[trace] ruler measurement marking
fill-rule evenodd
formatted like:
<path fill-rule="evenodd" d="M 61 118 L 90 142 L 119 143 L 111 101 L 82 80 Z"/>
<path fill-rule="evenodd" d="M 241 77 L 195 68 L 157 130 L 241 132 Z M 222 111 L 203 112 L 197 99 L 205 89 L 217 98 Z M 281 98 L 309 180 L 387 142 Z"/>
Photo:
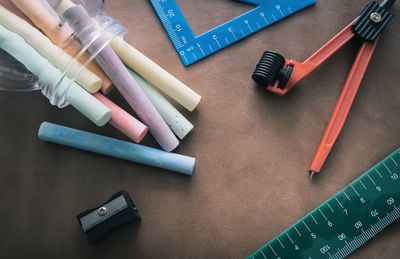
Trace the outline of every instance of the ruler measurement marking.
<path fill-rule="evenodd" d="M 205 54 L 203 50 L 199 44 L 198 46 L 201 51 L 203 55 L 204 57 L 205 55 Z"/>
<path fill-rule="evenodd" d="M 219 47 L 220 49 L 221 47 L 221 46 L 218 40 L 217 39 L 215 40 Z"/>
<path fill-rule="evenodd" d="M 327 204 L 330 209 L 333 213 L 335 212 L 331 206 L 330 205 L 328 201 Z"/>
<path fill-rule="evenodd" d="M 295 225 L 294 228 L 300 237 L 301 236 L 302 236 L 296 227 Z"/>
<path fill-rule="evenodd" d="M 241 31 L 244 38 L 245 36 L 245 34 L 241 28 L 240 32 Z"/>
<path fill-rule="evenodd" d="M 378 169 L 376 168 L 375 170 L 381 178 L 383 178 Z"/>
<path fill-rule="evenodd" d="M 188 61 L 185 55 L 182 55 L 187 63 L 188 63 Z"/>
<path fill-rule="evenodd" d="M 289 239 L 292 243 L 293 245 L 294 243 L 293 241 L 287 232 L 286 233 L 286 234 Z"/>
<path fill-rule="evenodd" d="M 370 176 L 368 173 L 367 176 L 376 187 L 376 184 Z"/>
<path fill-rule="evenodd" d="M 260 251 L 261 253 L 265 259 L 268 259 L 265 255 L 261 249 Z"/>
<path fill-rule="evenodd" d="M 315 224 L 319 224 L 318 223 L 315 219 L 311 213 L 310 215 L 311 217 L 315 223 Z"/>
<path fill-rule="evenodd" d="M 286 248 L 285 247 L 282 243 L 279 238 L 277 239 L 280 244 L 282 247 L 282 248 Z"/>
<path fill-rule="evenodd" d="M 367 190 L 366 186 L 364 184 L 360 178 L 360 181 L 359 181 L 361 185 L 362 185 L 365 190 Z"/>
<path fill-rule="evenodd" d="M 212 53 L 213 51 L 213 50 L 211 46 L 212 45 L 208 45 L 210 50 L 211 50 Z"/>
<path fill-rule="evenodd" d="M 267 20 L 265 16 L 263 16 L 264 19 L 267 25 L 271 24 L 267 21 Z"/>
<path fill-rule="evenodd" d="M 324 214 L 321 209 L 318 209 L 320 213 L 321 213 L 325 220 L 327 220 L 327 218 Z"/>
<path fill-rule="evenodd" d="M 259 23 L 257 21 L 256 23 L 259 29 L 261 29 L 261 27 Z"/>
<path fill-rule="evenodd" d="M 246 23 L 249 28 L 252 33 L 253 31 L 253 30 L 250 25 L 249 23 Z"/>
<path fill-rule="evenodd" d="M 305 226 L 310 233 L 311 231 L 304 221 L 302 221 L 302 222 Z"/>
<path fill-rule="evenodd" d="M 385 163 L 383 163 L 384 167 L 387 169 L 390 174 L 392 174 L 391 170 L 389 169 Z"/>
<path fill-rule="evenodd" d="M 343 210 L 344 207 L 343 206 L 337 198 L 336 196 L 335 199 L 337 201 Z"/>
<path fill-rule="evenodd" d="M 279 12 L 281 13 L 282 17 L 285 17 L 281 9 L 282 8 L 278 8 Z"/>
<path fill-rule="evenodd" d="M 358 197 L 360 197 L 360 195 L 359 194 L 353 186 L 351 186 L 351 187 Z"/>
<path fill-rule="evenodd" d="M 237 38 L 233 31 L 231 32 L 235 40 L 237 40 Z"/>
<path fill-rule="evenodd" d="M 391 159 L 397 167 L 399 166 L 397 162 L 392 158 L 394 157 L 391 157 Z"/>
<path fill-rule="evenodd" d="M 350 199 L 344 190 L 343 193 L 350 202 Z"/>
<path fill-rule="evenodd" d="M 226 36 L 225 39 L 225 40 L 228 45 L 229 43 L 229 42 Z"/>
<path fill-rule="evenodd" d="M 274 14 L 272 14 L 273 19 L 276 21 L 277 21 L 276 16 L 275 18 Z"/>
<path fill-rule="evenodd" d="M 288 7 L 288 9 L 291 15 L 293 13 L 290 7 Z"/>
<path fill-rule="evenodd" d="M 342 250 L 338 248 L 338 252 L 341 257 L 344 258 L 345 256 L 342 252 Z"/>
<path fill-rule="evenodd" d="M 271 243 L 269 246 L 271 250 L 272 250 L 275 255 L 276 257 L 277 255 L 277 254 L 271 245 Z"/>
<path fill-rule="evenodd" d="M 192 52 L 192 54 L 195 59 L 196 61 L 197 59 L 197 58 L 194 52 Z"/>
<path fill-rule="evenodd" d="M 351 249 L 352 251 L 356 250 L 359 246 L 359 242 L 357 238 L 354 239 L 354 240 L 350 242 Z M 351 251 L 348 252 L 351 253 Z"/>

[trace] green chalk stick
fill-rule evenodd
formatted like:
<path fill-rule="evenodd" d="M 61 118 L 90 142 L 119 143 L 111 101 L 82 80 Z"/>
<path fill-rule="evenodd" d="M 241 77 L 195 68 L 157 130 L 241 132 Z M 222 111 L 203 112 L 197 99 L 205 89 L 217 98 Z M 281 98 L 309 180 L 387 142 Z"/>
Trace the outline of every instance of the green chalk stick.
<path fill-rule="evenodd" d="M 193 128 L 193 125 L 169 102 L 155 89 L 146 81 L 139 75 L 127 66 L 126 66 L 128 70 L 137 82 L 141 88 L 160 114 L 163 119 L 179 139 L 183 139 Z"/>

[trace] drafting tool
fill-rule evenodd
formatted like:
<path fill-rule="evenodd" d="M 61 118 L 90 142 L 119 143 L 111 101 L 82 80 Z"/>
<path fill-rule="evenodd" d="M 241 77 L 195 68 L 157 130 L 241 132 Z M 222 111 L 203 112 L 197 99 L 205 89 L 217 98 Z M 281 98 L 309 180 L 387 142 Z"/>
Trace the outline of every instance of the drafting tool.
<path fill-rule="evenodd" d="M 267 90 L 271 91 L 279 95 L 284 95 L 301 80 L 319 66 L 333 54 L 356 36 L 363 41 L 355 61 L 351 69 L 326 130 L 310 168 L 310 180 L 314 174 L 319 172 L 339 134 L 343 126 L 362 80 L 379 39 L 379 35 L 392 18 L 392 14 L 388 11 L 396 0 L 383 0 L 379 3 L 371 1 L 357 19 L 351 23 L 324 46 L 303 63 L 300 63 L 292 59 L 288 60 L 276 52 L 270 51 L 266 51 L 257 65 L 252 77 L 259 84 L 267 87 Z"/>
<path fill-rule="evenodd" d="M 382 161 L 303 218 L 264 246 L 248 258 L 254 259 L 278 258 L 283 259 L 288 258 L 292 259 L 299 258 L 313 259 L 318 258 L 330 258 L 335 259 L 344 258 L 362 245 L 400 217 L 400 148 Z"/>
<path fill-rule="evenodd" d="M 280 20 L 310 5 L 314 4 L 317 0 L 236 0 L 246 3 L 256 5 L 254 9 L 196 37 L 175 0 L 150 0 L 179 55 L 184 65 L 188 66 L 240 40 Z"/>

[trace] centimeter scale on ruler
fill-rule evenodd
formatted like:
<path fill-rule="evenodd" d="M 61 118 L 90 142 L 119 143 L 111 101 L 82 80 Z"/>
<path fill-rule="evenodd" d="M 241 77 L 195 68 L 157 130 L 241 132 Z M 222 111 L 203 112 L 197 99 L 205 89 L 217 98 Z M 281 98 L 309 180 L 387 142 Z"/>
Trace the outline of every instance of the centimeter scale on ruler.
<path fill-rule="evenodd" d="M 299 221 L 247 258 L 253 259 L 290 258 L 331 258 L 335 259 L 344 258 L 392 223 L 400 217 L 400 148 L 361 176 Z"/>
<path fill-rule="evenodd" d="M 163 25 L 178 53 L 184 65 L 188 66 L 240 40 L 280 20 L 310 5 L 314 4 L 317 0 L 235 0 L 246 3 L 256 5 L 256 7 L 248 12 L 202 34 L 196 37 L 175 0 L 150 0 Z M 218 15 L 218 11 L 214 13 L 209 15 Z"/>

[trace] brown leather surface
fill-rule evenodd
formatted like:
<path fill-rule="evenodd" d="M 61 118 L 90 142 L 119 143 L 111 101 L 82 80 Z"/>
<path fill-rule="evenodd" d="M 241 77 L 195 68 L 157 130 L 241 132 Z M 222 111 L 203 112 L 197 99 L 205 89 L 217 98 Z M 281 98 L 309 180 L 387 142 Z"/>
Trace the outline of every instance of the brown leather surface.
<path fill-rule="evenodd" d="M 199 93 L 203 98 L 199 107 L 191 113 L 179 108 L 195 125 L 194 131 L 183 141 L 176 152 L 196 157 L 197 162 L 194 175 L 190 177 L 40 141 L 36 135 L 41 121 L 48 121 L 124 140 L 128 139 L 109 125 L 99 129 L 71 107 L 60 110 L 51 106 L 40 93 L 12 93 L 0 92 L 0 233 L 0 258 L 242 258 L 252 253 L 400 146 L 400 55 L 400 5 L 396 2 L 393 11 L 395 17 L 383 34 L 345 125 L 320 175 L 310 184 L 307 171 L 340 92 L 359 45 L 353 41 L 302 82 L 286 96 L 279 97 L 257 89 L 250 76 L 264 49 L 273 49 L 288 57 L 303 61 L 358 15 L 368 0 L 319 0 L 317 4 L 220 52 L 188 68 L 183 66 L 149 1 L 114 0 L 109 2 L 109 14 L 119 18 L 129 30 L 129 42 L 142 52 Z M 99 246 L 89 246 L 74 216 L 87 208 L 98 205 L 120 189 L 126 189 L 131 195 L 143 219 L 140 224 L 127 226 L 115 232 Z M 223 0 L 196 1 L 192 0 L 178 0 L 196 32 L 203 32 L 249 9 L 249 7 L 233 1 Z M 400 224 L 395 223 L 353 254 L 350 258 L 399 258 Z M 113 91 L 109 97 L 130 111 L 127 104 L 117 92 Z M 147 136 L 143 144 L 158 147 L 151 136 Z"/>

